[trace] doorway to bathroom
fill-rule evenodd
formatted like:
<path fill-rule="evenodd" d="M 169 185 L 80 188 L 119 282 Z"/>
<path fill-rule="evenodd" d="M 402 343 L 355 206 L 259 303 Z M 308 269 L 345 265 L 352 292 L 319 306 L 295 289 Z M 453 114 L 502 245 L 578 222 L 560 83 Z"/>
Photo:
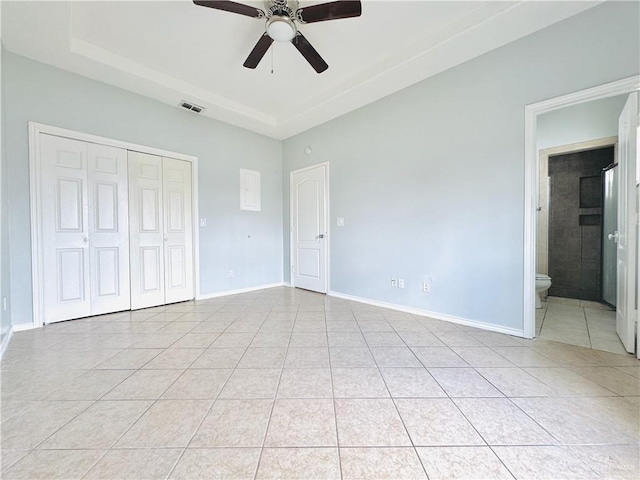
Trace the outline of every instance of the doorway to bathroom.
<path fill-rule="evenodd" d="M 548 275 L 552 286 L 541 294 L 544 300 L 537 311 L 537 335 L 542 338 L 624 354 L 624 348 L 615 331 L 616 263 L 616 246 L 613 235 L 617 227 L 617 194 L 611 177 L 616 172 L 615 153 L 617 135 L 606 138 L 543 149 L 540 153 L 540 186 L 539 191 L 537 272 Z M 618 107 L 616 99 L 611 99 L 612 121 Z M 591 106 L 602 113 L 603 104 Z M 540 122 L 544 126 L 545 118 L 541 117 Z M 541 141 L 545 139 L 543 127 Z"/>
<path fill-rule="evenodd" d="M 526 128 L 526 149 L 525 256 L 525 335 L 619 353 L 634 351 L 637 314 L 637 282 L 635 278 L 637 224 L 628 214 L 636 215 L 639 172 L 635 171 L 636 155 L 635 142 L 631 147 L 626 133 L 620 136 L 620 144 L 616 145 L 619 127 L 625 118 L 630 98 L 637 98 L 640 78 L 633 77 L 628 79 L 527 106 L 525 110 Z M 536 273 L 548 274 L 552 283 L 542 309 L 534 309 Z M 580 171 L 568 180 L 569 167 L 579 165 L 586 155 L 586 171 Z M 615 218 L 615 200 L 623 199 L 621 221 Z M 624 178 L 619 181 L 625 192 L 615 192 L 621 170 Z M 636 136 L 639 127 L 635 124 L 625 130 Z M 633 246 L 630 257 L 624 249 L 630 242 Z M 614 166 L 619 158 L 623 168 Z M 627 229 L 623 236 L 618 229 Z M 624 307 L 615 310 L 616 303 Z"/>

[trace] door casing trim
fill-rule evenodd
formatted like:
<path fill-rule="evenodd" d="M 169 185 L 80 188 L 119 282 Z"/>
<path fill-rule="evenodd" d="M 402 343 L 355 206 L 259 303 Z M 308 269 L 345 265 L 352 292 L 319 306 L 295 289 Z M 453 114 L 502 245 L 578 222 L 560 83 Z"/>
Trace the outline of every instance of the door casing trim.
<path fill-rule="evenodd" d="M 627 94 L 640 90 L 640 75 L 635 75 L 627 78 L 528 105 L 524 108 L 525 122 L 525 172 L 524 199 L 523 300 L 523 329 L 524 337 L 531 339 L 535 337 L 535 285 L 537 227 L 536 222 L 536 210 L 538 202 L 538 184 L 539 159 L 536 142 L 537 134 L 537 116 L 546 113 L 563 108 L 591 101 L 619 95 Z"/>

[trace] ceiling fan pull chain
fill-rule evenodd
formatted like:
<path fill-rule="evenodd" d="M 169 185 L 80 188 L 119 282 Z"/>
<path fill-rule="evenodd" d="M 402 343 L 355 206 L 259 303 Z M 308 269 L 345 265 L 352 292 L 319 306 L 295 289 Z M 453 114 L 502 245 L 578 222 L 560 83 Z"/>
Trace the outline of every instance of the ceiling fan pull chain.
<path fill-rule="evenodd" d="M 271 49 L 271 74 L 275 73 L 274 72 L 274 47 L 272 44 Z"/>

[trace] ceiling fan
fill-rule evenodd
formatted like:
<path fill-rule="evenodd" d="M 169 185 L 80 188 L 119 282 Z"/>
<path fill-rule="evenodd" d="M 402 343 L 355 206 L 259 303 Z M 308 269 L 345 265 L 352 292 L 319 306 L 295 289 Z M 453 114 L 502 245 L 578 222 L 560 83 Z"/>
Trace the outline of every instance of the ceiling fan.
<path fill-rule="evenodd" d="M 243 15 L 259 19 L 266 19 L 265 31 L 243 64 L 247 68 L 255 69 L 274 41 L 285 42 L 290 41 L 309 63 L 317 73 L 321 73 L 327 69 L 328 65 L 298 29 L 296 23 L 305 24 L 361 16 L 361 2 L 349 0 L 345 1 L 337 1 L 300 8 L 298 0 L 264 0 L 265 10 L 236 2 L 228 1 L 192 0 L 197 5 Z"/>

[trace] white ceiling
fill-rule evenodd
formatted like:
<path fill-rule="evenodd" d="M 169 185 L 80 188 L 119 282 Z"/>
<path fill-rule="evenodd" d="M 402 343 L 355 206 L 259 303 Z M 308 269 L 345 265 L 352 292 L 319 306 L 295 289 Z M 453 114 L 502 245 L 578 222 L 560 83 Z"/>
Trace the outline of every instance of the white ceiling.
<path fill-rule="evenodd" d="M 419 81 L 596 5 L 601 2 L 479 1 L 363 1 L 361 17 L 304 25 L 299 28 L 329 65 L 327 72 L 318 75 L 290 43 L 276 43 L 255 70 L 245 69 L 242 64 L 264 30 L 264 21 L 194 5 L 190 0 L 143 2 L 118 1 L 66 2 L 2 2 L 2 43 L 7 50 L 174 105 L 184 99 L 206 107 L 204 115 L 280 139 L 288 137 L 360 107 Z M 301 7 L 322 2 L 300 0 Z M 261 7 L 263 2 L 243 2 Z"/>

